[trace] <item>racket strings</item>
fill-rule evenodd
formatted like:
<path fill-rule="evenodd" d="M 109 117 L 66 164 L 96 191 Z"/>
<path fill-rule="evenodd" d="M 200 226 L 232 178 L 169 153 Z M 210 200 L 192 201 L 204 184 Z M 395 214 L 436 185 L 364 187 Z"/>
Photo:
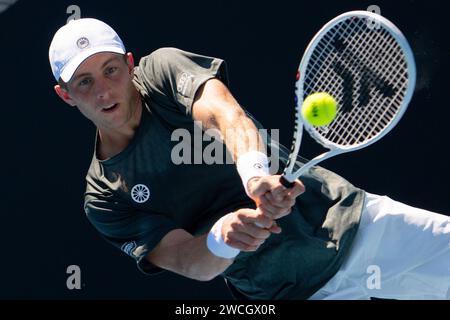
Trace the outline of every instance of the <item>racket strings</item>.
<path fill-rule="evenodd" d="M 330 65 L 336 60 L 336 56 L 334 53 L 335 45 L 332 43 L 335 42 L 336 36 L 342 32 L 337 25 L 335 27 L 325 34 L 323 39 L 317 46 L 314 52 L 321 52 L 319 56 L 314 57 L 314 53 L 313 54 L 308 67 L 310 77 L 312 78 L 307 82 L 312 83 L 320 83 L 326 87 L 330 84 L 336 79 L 330 75 L 327 71 L 331 70 Z M 325 53 L 327 55 L 325 60 L 320 60 Z M 350 31 L 347 30 L 342 30 L 349 35 Z M 307 92 L 308 95 L 313 92 Z M 321 65 L 324 64 L 325 68 Z"/>
<path fill-rule="evenodd" d="M 372 74 L 366 75 L 366 76 L 359 79 L 361 86 L 358 91 L 353 92 L 352 96 L 345 98 L 352 101 L 344 101 L 342 104 L 343 109 L 340 114 L 341 116 L 349 111 L 345 109 L 346 105 L 351 107 L 353 100 L 357 101 L 359 104 L 359 108 L 354 116 L 347 121 L 341 122 L 337 121 L 336 124 L 340 124 L 340 130 L 341 135 L 339 141 L 336 143 L 343 143 L 347 140 L 347 143 L 354 143 L 363 142 L 366 137 L 371 137 L 371 134 L 367 134 L 364 129 L 359 124 L 368 123 L 370 124 L 378 110 L 367 110 L 378 105 L 376 104 L 369 104 L 370 100 L 369 97 L 375 93 L 374 88 L 368 89 L 366 85 L 372 82 L 376 88 L 380 91 L 380 84 L 381 80 Z M 390 85 L 386 86 L 384 92 L 380 92 L 380 97 L 384 95 L 391 96 L 394 91 Z M 351 71 L 355 71 L 352 65 L 347 65 Z M 362 71 L 360 67 L 359 70 L 355 70 L 358 72 Z M 355 85 L 354 81 L 352 81 L 351 85 Z M 367 119 L 370 115 L 372 119 Z"/>
<path fill-rule="evenodd" d="M 338 101 L 343 101 L 339 104 L 345 109 L 351 109 L 351 102 L 354 98 L 352 94 L 349 100 L 344 98 L 343 93 L 351 90 L 354 85 L 354 81 L 350 78 L 352 74 L 351 70 L 343 70 L 345 69 L 344 63 L 336 62 L 336 53 L 331 56 L 331 61 L 326 61 L 322 70 L 318 70 L 317 67 L 310 69 L 315 71 L 312 78 L 309 83 L 320 83 L 322 87 L 329 88 L 325 90 L 334 95 Z M 336 26 L 325 35 L 324 40 L 320 42 L 316 50 L 322 50 L 322 52 L 332 52 L 332 47 L 339 49 L 345 48 L 342 41 L 336 47 L 336 36 L 340 34 L 348 34 L 353 35 L 351 41 L 353 43 L 360 43 L 358 39 L 354 39 L 355 35 L 361 37 L 363 34 L 355 32 L 356 24 L 352 21 L 347 25 L 343 25 L 347 28 L 343 29 L 342 26 Z M 344 126 L 342 121 L 336 119 L 335 123 L 340 124 L 335 130 L 340 134 L 347 132 L 348 123 Z M 340 50 L 344 60 L 348 60 L 348 50 Z M 336 79 L 335 74 L 329 74 L 331 69 L 336 73 L 341 75 L 342 79 Z M 330 132 L 328 128 L 324 128 L 322 134 L 325 133 Z M 323 76 L 319 80 L 315 75 Z M 342 90 L 337 90 L 340 86 L 344 86 Z M 334 81 L 334 85 L 330 86 L 331 81 Z M 347 107 L 350 102 L 350 108 Z M 325 79 L 329 79 L 326 81 L 322 81 Z"/>
<path fill-rule="evenodd" d="M 372 136 L 383 130 L 396 115 L 406 94 L 407 84 L 408 84 L 407 65 L 403 57 L 401 49 L 396 42 L 392 39 L 393 44 L 391 49 L 397 51 L 392 53 L 393 58 L 388 61 L 392 65 L 386 69 L 387 74 L 384 76 L 389 79 L 393 79 L 392 86 L 386 86 L 385 91 L 379 90 L 381 94 L 373 102 L 373 106 L 381 105 L 381 102 L 384 102 L 384 108 L 380 108 L 383 112 L 377 120 L 374 114 L 370 120 L 370 123 L 375 122 L 368 135 Z M 390 100 L 386 99 L 382 101 L 382 96 L 388 96 Z M 365 130 L 369 130 L 371 126 L 366 125 Z M 394 88 L 397 88 L 396 92 Z"/>
<path fill-rule="evenodd" d="M 370 128 L 378 128 L 375 134 L 381 131 L 389 122 L 385 122 L 386 112 L 379 114 L 384 110 L 388 111 L 387 106 L 379 103 L 383 101 L 378 101 L 371 103 L 370 97 L 375 96 L 375 90 L 379 90 L 378 98 L 385 96 L 392 97 L 395 91 L 392 84 L 388 83 L 380 76 L 370 71 L 365 70 L 369 64 L 370 70 L 376 70 L 384 67 L 379 65 L 384 60 L 378 59 L 375 65 L 370 61 L 373 57 L 375 52 L 392 49 L 394 43 L 393 39 L 385 37 L 386 31 L 382 33 L 374 33 L 375 37 L 369 37 L 366 42 L 362 41 L 349 41 L 349 49 L 364 51 L 360 46 L 364 45 L 367 47 L 379 49 L 377 50 L 372 50 L 366 54 L 355 57 L 350 57 L 349 63 L 353 64 L 353 59 L 356 59 L 356 69 L 350 68 L 363 75 L 360 79 L 360 87 L 350 99 L 355 100 L 359 103 L 357 111 L 354 117 L 349 118 L 351 122 L 346 121 L 344 126 L 341 125 L 342 132 L 344 133 L 336 143 L 343 143 L 347 141 L 351 144 L 364 142 L 366 139 L 370 139 L 374 134 L 374 130 L 366 131 Z M 384 125 L 380 127 L 372 121 L 382 120 Z M 379 43 L 383 46 L 388 46 L 388 48 L 380 48 Z M 373 84 L 369 91 L 367 84 Z M 353 102 L 343 102 L 344 106 Z M 388 119 L 392 119 L 395 114 L 391 114 Z M 363 65 L 359 60 L 367 62 Z M 345 111 L 339 115 L 345 116 Z M 397 71 L 396 65 L 392 69 Z M 366 124 L 364 128 L 361 125 Z M 358 43 L 358 47 L 354 46 Z"/>
<path fill-rule="evenodd" d="M 334 143 L 342 145 L 351 145 L 365 142 L 378 134 L 390 123 L 397 113 L 401 105 L 406 91 L 408 75 L 406 62 L 401 49 L 394 38 L 384 28 L 378 29 L 368 28 L 366 19 L 352 18 L 343 21 L 330 29 L 320 41 L 311 55 L 304 81 L 304 97 L 315 92 L 326 91 L 336 98 L 340 106 L 336 119 L 326 127 L 314 128 L 319 135 Z"/>
<path fill-rule="evenodd" d="M 371 100 L 367 98 L 374 92 L 369 92 L 365 91 L 363 86 L 359 91 L 354 91 L 352 97 L 346 97 L 348 101 L 343 101 L 342 105 L 343 109 L 347 105 L 351 104 L 353 100 L 358 100 L 360 108 L 358 110 L 359 112 L 356 117 L 350 118 L 351 122 L 345 121 L 344 123 L 339 121 L 335 122 L 340 125 L 341 132 L 347 134 L 337 143 L 342 143 L 343 141 L 347 141 L 351 138 L 354 139 L 350 143 L 360 142 L 364 141 L 364 132 L 357 137 L 354 135 L 361 131 L 359 127 L 354 124 L 363 123 L 367 123 L 367 119 L 363 119 L 363 117 L 372 114 L 373 116 L 373 110 L 368 112 L 361 112 L 362 109 L 367 107 L 367 105 Z M 355 50 L 363 51 L 361 47 L 363 45 L 369 45 L 373 48 L 380 39 L 375 38 L 369 38 L 372 43 L 367 44 L 360 40 L 362 33 L 355 33 L 355 25 L 353 24 L 350 31 L 346 30 L 340 32 L 353 34 L 352 38 L 349 42 L 348 50 L 342 52 L 343 59 L 348 69 L 347 73 L 356 71 L 359 72 L 363 71 L 363 66 L 367 65 L 374 56 L 374 52 L 379 50 L 371 50 L 367 54 L 357 58 L 357 59 L 365 62 L 363 65 L 361 62 L 353 63 L 354 57 L 351 56 L 351 52 Z M 367 72 L 363 72 L 367 77 L 360 79 L 361 83 L 378 82 L 374 85 L 379 87 L 379 82 L 383 82 L 381 80 L 377 81 L 374 79 L 377 77 L 370 73 L 367 76 Z M 355 35 L 359 35 L 359 39 L 355 39 Z M 340 115 L 343 116 L 342 109 Z M 353 81 L 351 84 L 356 85 Z"/>

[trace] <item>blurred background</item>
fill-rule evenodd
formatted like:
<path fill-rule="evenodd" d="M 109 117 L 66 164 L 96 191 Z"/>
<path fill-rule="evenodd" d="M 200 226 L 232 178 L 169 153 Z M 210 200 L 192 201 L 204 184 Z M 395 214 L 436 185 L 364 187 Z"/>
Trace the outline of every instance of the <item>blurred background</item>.
<path fill-rule="evenodd" d="M 0 299 L 228 299 L 230 295 L 222 279 L 218 278 L 210 282 L 196 282 L 168 272 L 148 278 L 138 271 L 133 260 L 105 242 L 84 217 L 83 205 L 84 179 L 92 156 L 95 128 L 77 110 L 63 103 L 53 91 L 54 81 L 48 61 L 48 48 L 54 33 L 75 11 L 66 12 L 70 5 L 78 5 L 82 17 L 95 17 L 111 25 L 118 33 L 137 61 L 159 47 L 170 46 L 224 59 L 228 62 L 231 90 L 239 102 L 269 129 L 280 129 L 280 139 L 283 144 L 290 146 L 293 127 L 293 103 L 295 74 L 302 54 L 312 36 L 329 20 L 339 14 L 351 10 L 365 10 L 371 5 L 377 5 L 383 15 L 395 23 L 409 40 L 415 54 L 418 71 L 418 81 L 415 94 L 407 112 L 398 126 L 380 142 L 364 150 L 330 159 L 321 165 L 343 176 L 355 185 L 373 193 L 384 194 L 411 205 L 446 214 L 450 213 L 450 174 L 448 168 L 449 124 L 449 63 L 448 24 L 449 10 L 444 1 L 422 0 L 398 1 L 269 1 L 208 0 L 126 1 L 117 3 L 109 1 L 31 1 L 0 1 L 0 39 L 1 171 L 0 242 L 2 250 L 0 269 Z M 71 265 L 80 266 L 82 289 L 68 290 L 66 268 Z M 305 156 L 315 154 L 315 144 L 306 139 L 304 146 Z"/>

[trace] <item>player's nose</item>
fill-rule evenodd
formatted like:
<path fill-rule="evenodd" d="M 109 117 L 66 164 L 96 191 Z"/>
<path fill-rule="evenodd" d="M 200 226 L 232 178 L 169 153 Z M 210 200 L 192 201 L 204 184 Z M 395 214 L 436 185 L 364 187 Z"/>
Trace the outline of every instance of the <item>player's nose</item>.
<path fill-rule="evenodd" d="M 110 97 L 111 93 L 111 89 L 106 80 L 102 79 L 98 79 L 96 82 L 95 89 L 95 93 L 97 100 L 102 101 L 108 100 Z"/>

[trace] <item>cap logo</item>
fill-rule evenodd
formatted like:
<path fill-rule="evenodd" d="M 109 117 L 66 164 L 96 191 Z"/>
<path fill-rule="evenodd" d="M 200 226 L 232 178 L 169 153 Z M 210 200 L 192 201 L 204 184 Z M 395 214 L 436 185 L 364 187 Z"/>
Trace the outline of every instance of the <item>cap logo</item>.
<path fill-rule="evenodd" d="M 263 167 L 263 165 L 259 163 L 255 163 L 253 167 L 256 169 L 262 169 Z"/>
<path fill-rule="evenodd" d="M 89 46 L 89 40 L 85 37 L 83 37 L 77 40 L 77 44 L 78 48 L 83 49 Z"/>

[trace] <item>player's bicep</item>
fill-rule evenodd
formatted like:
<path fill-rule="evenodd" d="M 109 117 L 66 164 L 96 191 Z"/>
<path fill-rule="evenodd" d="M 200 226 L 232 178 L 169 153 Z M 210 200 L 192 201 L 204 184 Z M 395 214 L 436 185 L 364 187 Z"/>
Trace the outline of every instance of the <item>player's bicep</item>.
<path fill-rule="evenodd" d="M 193 119 L 197 121 L 201 121 L 205 128 L 215 128 L 220 129 L 220 125 L 234 123 L 236 126 L 236 121 L 241 117 L 245 117 L 245 111 L 240 106 L 227 87 L 223 82 L 216 78 L 212 78 L 205 82 L 199 89 L 196 94 L 192 107 L 192 111 Z"/>

